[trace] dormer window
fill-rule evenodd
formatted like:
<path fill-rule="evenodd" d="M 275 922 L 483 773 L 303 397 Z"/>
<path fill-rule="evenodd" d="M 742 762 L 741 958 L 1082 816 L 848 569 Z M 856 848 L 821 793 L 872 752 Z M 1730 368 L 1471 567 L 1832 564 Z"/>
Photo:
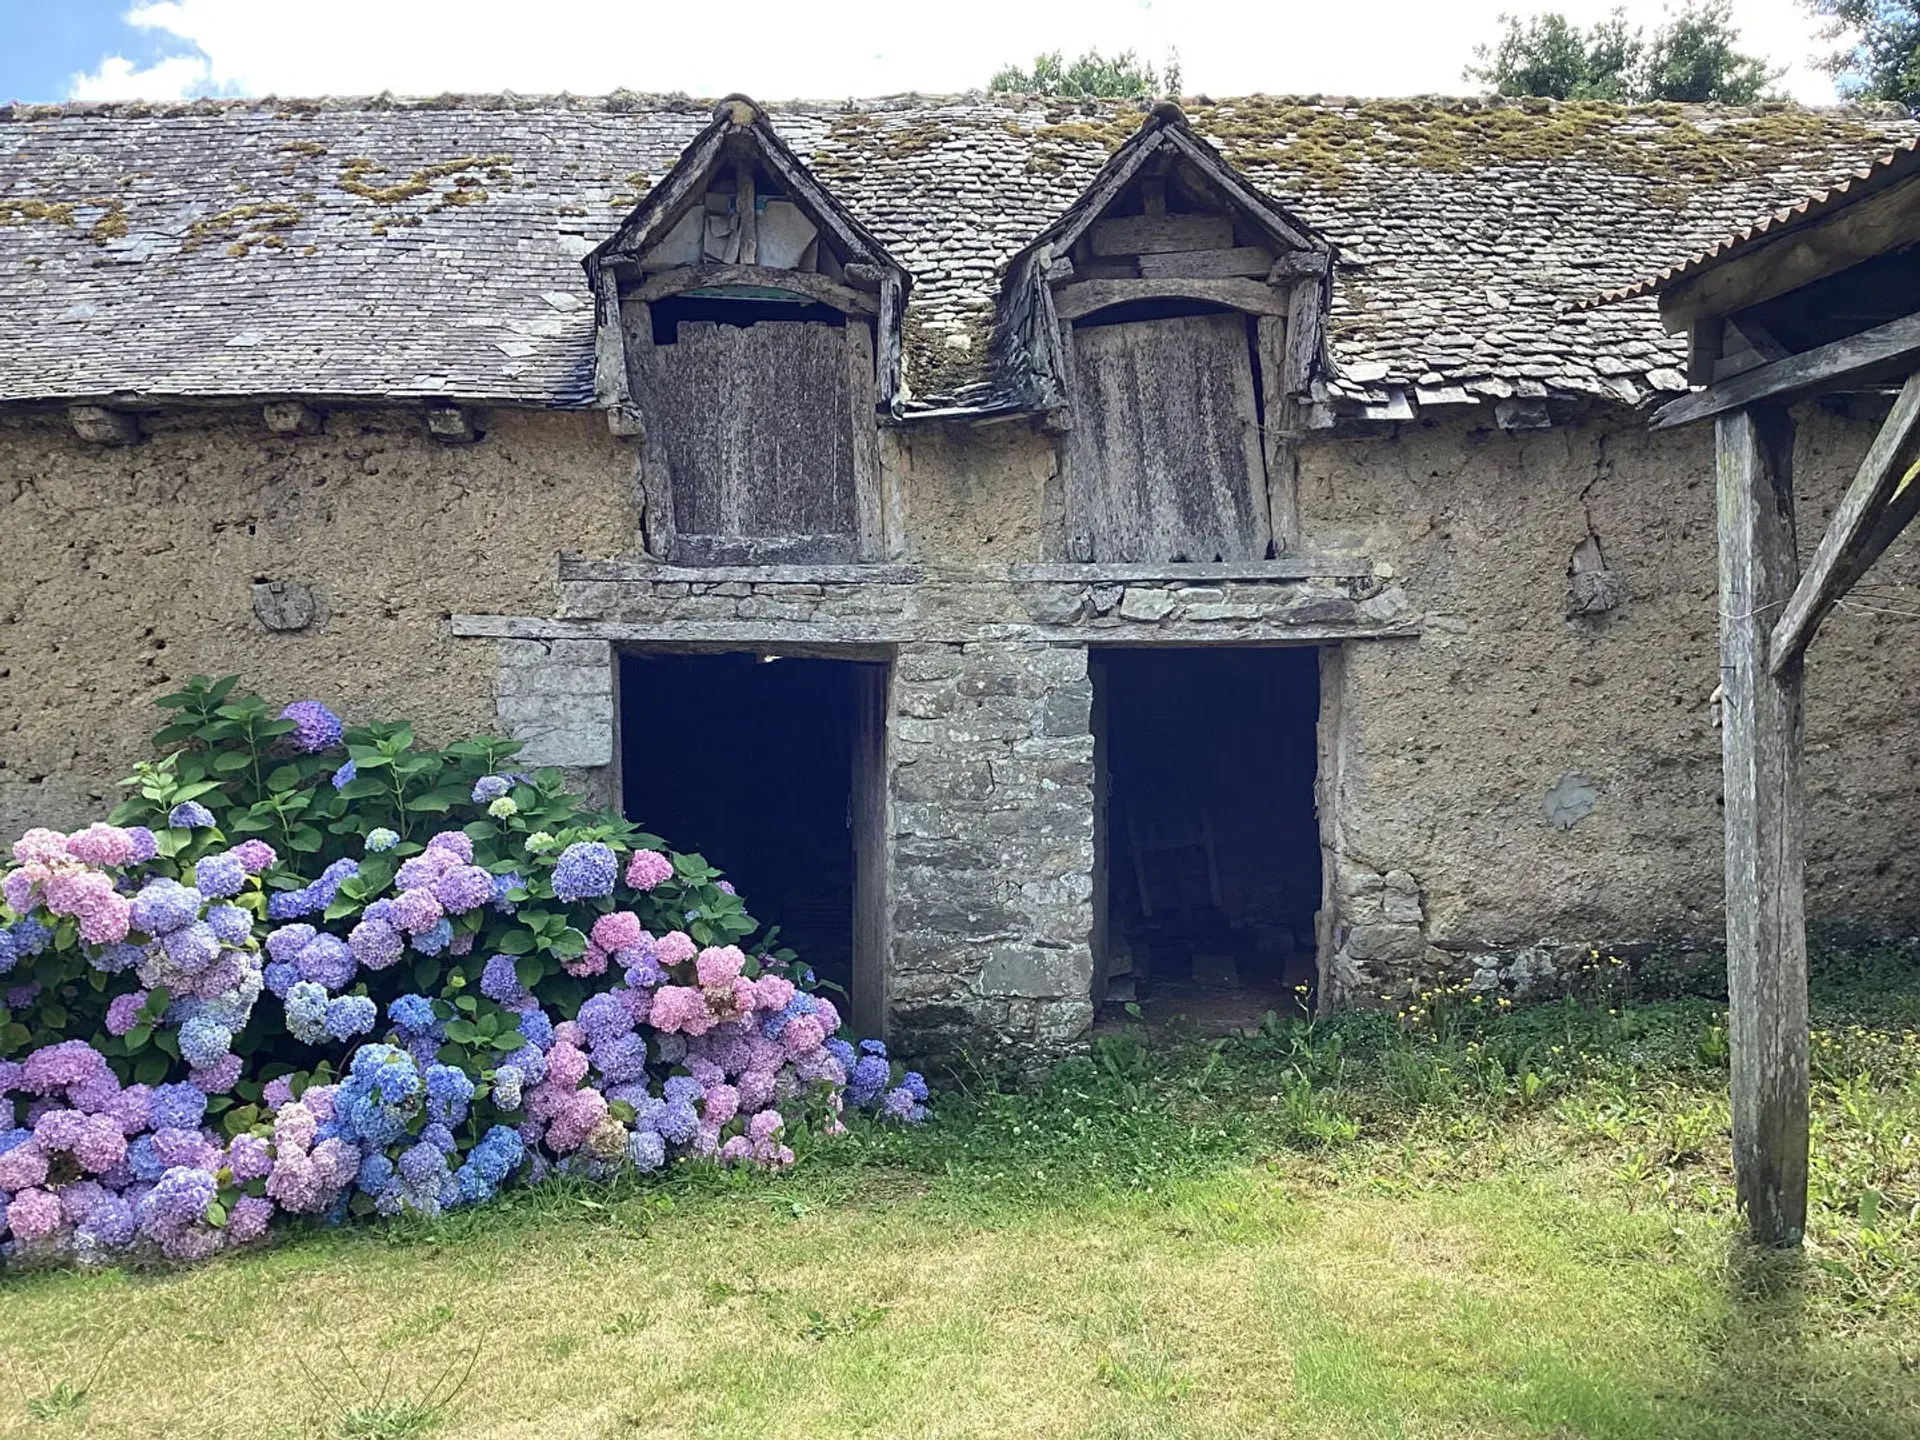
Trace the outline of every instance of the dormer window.
<path fill-rule="evenodd" d="M 900 320 L 909 279 L 872 236 L 836 203 L 775 135 L 759 107 L 737 97 L 720 103 L 714 122 L 620 229 L 586 262 L 599 305 L 596 393 L 618 432 L 640 437 L 646 545 L 652 555 L 678 564 L 845 563 L 884 558 L 876 411 L 893 403 L 899 387 Z"/>
<path fill-rule="evenodd" d="M 1323 240 L 1249 185 L 1189 129 L 1177 106 L 1163 105 L 1116 155 L 1074 206 L 1010 266 L 997 342 L 1010 385 L 1051 416 L 1059 434 L 1062 526 L 1053 546 L 1059 558 L 1094 563 L 1257 561 L 1282 553 L 1295 543 L 1293 438 L 1298 397 L 1307 392 L 1318 353 L 1332 251 Z"/>

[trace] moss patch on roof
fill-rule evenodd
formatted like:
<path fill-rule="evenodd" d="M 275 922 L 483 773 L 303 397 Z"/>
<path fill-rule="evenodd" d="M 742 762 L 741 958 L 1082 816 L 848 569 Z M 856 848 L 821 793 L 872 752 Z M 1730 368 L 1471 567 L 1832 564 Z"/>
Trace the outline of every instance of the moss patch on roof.
<path fill-rule="evenodd" d="M 1683 201 L 1693 187 L 1773 171 L 1807 151 L 1870 145 L 1878 133 L 1862 122 L 1785 105 L 1713 113 L 1678 105 L 1628 107 L 1604 102 L 1458 102 L 1384 100 L 1334 107 L 1259 97 L 1191 108 L 1190 118 L 1237 166 L 1273 165 L 1325 189 L 1339 189 L 1360 166 L 1405 166 L 1449 174 L 1532 162 L 1548 164 L 1579 159 L 1613 173 L 1644 177 L 1672 203 Z"/>

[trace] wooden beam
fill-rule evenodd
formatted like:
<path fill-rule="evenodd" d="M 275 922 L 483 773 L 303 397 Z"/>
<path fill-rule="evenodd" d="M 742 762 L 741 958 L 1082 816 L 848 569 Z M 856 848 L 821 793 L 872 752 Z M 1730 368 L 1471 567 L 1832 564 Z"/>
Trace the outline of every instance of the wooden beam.
<path fill-rule="evenodd" d="M 1707 266 L 1672 285 L 1660 295 L 1660 314 L 1670 330 L 1678 331 L 1700 318 L 1730 315 L 1779 296 L 1909 243 L 1920 233 L 1920 177 L 1912 177 L 1814 219 L 1783 228 L 1776 236 Z"/>
<path fill-rule="evenodd" d="M 1137 255 L 1231 248 L 1233 244 L 1233 222 L 1230 216 L 1223 214 L 1160 214 L 1123 217 L 1096 221 L 1091 227 L 1090 238 L 1093 253 L 1102 256 Z"/>
<path fill-rule="evenodd" d="M 1782 403 L 1842 387 L 1848 383 L 1880 376 L 1920 359 L 1920 314 L 1913 314 L 1846 338 L 1757 367 L 1670 402 L 1656 412 L 1650 428 L 1662 430 L 1764 402 Z"/>
<path fill-rule="evenodd" d="M 1845 494 L 1773 633 L 1769 653 L 1769 671 L 1777 676 L 1802 657 L 1826 614 L 1899 532 L 1876 534 L 1876 526 L 1896 496 L 1910 500 L 1920 495 L 1914 481 L 1920 438 L 1920 375 L 1910 376 Z M 1878 540 L 1879 550 L 1863 553 L 1868 540 Z"/>
<path fill-rule="evenodd" d="M 741 286 L 772 288 L 797 294 L 851 314 L 874 316 L 880 307 L 877 299 L 815 273 L 750 265 L 705 264 L 662 272 L 627 292 L 626 299 L 651 303 L 689 290 Z"/>
<path fill-rule="evenodd" d="M 1286 316 L 1287 297 L 1261 282 L 1248 279 L 1196 279 L 1177 277 L 1163 277 L 1155 279 L 1086 280 L 1065 286 L 1053 292 L 1056 311 L 1062 321 L 1071 321 L 1103 309 L 1140 300 L 1173 298 L 1212 303 L 1258 315 Z"/>
<path fill-rule="evenodd" d="M 1793 663 L 1778 677 L 1766 667 L 1770 620 L 1793 591 L 1797 570 L 1791 483 L 1792 424 L 1783 409 L 1769 408 L 1725 415 L 1718 421 L 1717 450 L 1727 939 L 1734 1161 L 1738 1196 L 1757 1243 L 1796 1246 L 1804 1235 L 1808 1155 L 1808 1016 L 1800 810 L 1801 667 Z"/>
<path fill-rule="evenodd" d="M 735 204 L 737 231 L 739 239 L 738 263 L 743 266 L 758 265 L 757 224 L 754 165 L 750 159 L 740 159 L 735 165 Z"/>
<path fill-rule="evenodd" d="M 1273 266 L 1274 257 L 1268 248 L 1250 246 L 1141 255 L 1138 260 L 1139 275 L 1148 278 L 1179 276 L 1195 278 L 1267 277 Z"/>

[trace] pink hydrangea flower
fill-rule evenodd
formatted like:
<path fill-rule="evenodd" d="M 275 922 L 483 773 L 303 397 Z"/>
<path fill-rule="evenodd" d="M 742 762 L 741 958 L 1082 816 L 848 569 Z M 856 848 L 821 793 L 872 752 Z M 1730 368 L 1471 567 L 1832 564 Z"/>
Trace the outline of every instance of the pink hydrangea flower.
<path fill-rule="evenodd" d="M 656 946 L 656 958 L 663 967 L 670 967 L 694 958 L 699 948 L 691 938 L 683 932 L 673 931 L 660 939 Z"/>
<path fill-rule="evenodd" d="M 79 929 L 82 939 L 91 944 L 100 945 L 115 944 L 125 940 L 130 930 L 132 912 L 131 901 L 117 893 L 107 892 L 81 912 Z"/>
<path fill-rule="evenodd" d="M 724 1163 L 732 1164 L 745 1163 L 752 1157 L 752 1143 L 744 1135 L 736 1135 L 726 1141 L 719 1151 L 719 1159 Z"/>
<path fill-rule="evenodd" d="M 442 850 L 453 854 L 461 864 L 471 864 L 473 856 L 473 845 L 470 837 L 460 830 L 450 830 L 437 833 L 426 842 L 428 850 Z"/>
<path fill-rule="evenodd" d="M 392 901 L 392 916 L 402 929 L 412 934 L 418 935 L 432 929 L 444 915 L 443 908 L 431 891 L 424 888 L 404 891 Z"/>
<path fill-rule="evenodd" d="M 43 827 L 34 827 L 27 830 L 12 846 L 12 852 L 16 861 L 23 865 L 38 862 L 45 865 L 51 865 L 68 859 L 67 836 L 61 832 Z"/>
<path fill-rule="evenodd" d="M 651 891 L 673 875 L 673 868 L 670 860 L 663 854 L 650 850 L 638 850 L 633 854 L 626 871 L 626 882 L 631 888 L 642 891 Z"/>
<path fill-rule="evenodd" d="M 617 952 L 638 944 L 645 933 L 638 915 L 628 911 L 617 911 L 600 917 L 593 925 L 591 935 L 594 942 L 607 952 Z"/>
<path fill-rule="evenodd" d="M 761 975 L 753 982 L 755 993 L 755 1009 L 771 1014 L 783 1010 L 792 999 L 795 992 L 792 982 L 784 977 L 770 973 Z"/>
<path fill-rule="evenodd" d="M 116 826 L 96 822 L 67 837 L 66 851 L 74 859 L 86 864 L 98 866 L 118 866 L 130 859 L 134 850 L 134 841 L 128 831 Z"/>
<path fill-rule="evenodd" d="M 265 842 L 256 838 L 244 841 L 233 847 L 229 853 L 238 859 L 247 873 L 257 875 L 271 868 L 277 862 L 277 852 Z"/>
<path fill-rule="evenodd" d="M 700 952 L 695 963 L 700 984 L 704 987 L 720 986 L 740 975 L 745 962 L 745 956 L 737 946 L 730 945 L 722 947 L 710 947 Z"/>
<path fill-rule="evenodd" d="M 561 965 L 569 974 L 583 978 L 593 977 L 603 974 L 608 969 L 609 952 L 596 942 L 591 940 L 581 955 L 563 960 Z"/>
<path fill-rule="evenodd" d="M 47 1177 L 48 1165 L 46 1153 L 36 1140 L 29 1140 L 0 1155 L 0 1190 L 17 1192 L 43 1183 Z"/>
<path fill-rule="evenodd" d="M 17 1192 L 5 1210 L 5 1224 L 19 1240 L 28 1241 L 43 1239 L 53 1235 L 63 1226 L 64 1218 L 59 1200 L 51 1191 L 35 1188 L 28 1188 Z"/>
<path fill-rule="evenodd" d="M 223 1094 L 231 1091 L 240 1078 L 243 1063 L 239 1055 L 228 1051 L 210 1066 L 191 1068 L 189 1078 L 193 1085 L 207 1095 Z"/>
<path fill-rule="evenodd" d="M 784 1118 L 778 1110 L 764 1109 L 752 1115 L 748 1122 L 748 1135 L 757 1144 L 768 1142 L 775 1135 L 781 1131 L 784 1125 Z"/>
<path fill-rule="evenodd" d="M 723 1126 L 739 1112 L 739 1093 L 734 1087 L 724 1084 L 707 1085 L 703 1106 L 703 1117 L 708 1123 L 718 1127 Z"/>
<path fill-rule="evenodd" d="M 568 1040 L 557 1039 L 547 1053 L 548 1076 L 550 1081 L 569 1088 L 579 1084 L 586 1076 L 589 1064 L 587 1055 Z"/>

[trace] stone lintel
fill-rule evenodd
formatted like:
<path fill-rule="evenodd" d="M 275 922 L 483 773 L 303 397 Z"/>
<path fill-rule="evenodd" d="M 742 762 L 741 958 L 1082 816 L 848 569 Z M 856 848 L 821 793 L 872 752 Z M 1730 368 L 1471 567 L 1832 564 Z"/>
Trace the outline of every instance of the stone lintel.
<path fill-rule="evenodd" d="M 928 620 L 910 621 L 892 617 L 864 616 L 831 623 L 770 620 L 663 621 L 643 623 L 556 620 L 534 617 L 456 614 L 451 621 L 454 637 L 535 640 L 594 639 L 628 644 L 803 645 L 841 646 L 863 644 L 1025 642 L 1082 646 L 1093 644 L 1162 645 L 1294 643 L 1317 644 L 1350 640 L 1418 637 L 1423 629 L 1417 617 L 1387 622 L 1363 620 L 1339 624 L 1287 624 L 1274 621 L 1206 620 L 1101 626 L 994 623 L 962 628 Z"/>
<path fill-rule="evenodd" d="M 924 573 L 920 566 L 891 564 L 855 564 L 851 565 L 779 564 L 739 566 L 676 566 L 640 560 L 616 559 L 588 559 L 564 555 L 559 562 L 559 580 L 621 583 L 756 584 L 899 584 L 920 582 Z"/>

